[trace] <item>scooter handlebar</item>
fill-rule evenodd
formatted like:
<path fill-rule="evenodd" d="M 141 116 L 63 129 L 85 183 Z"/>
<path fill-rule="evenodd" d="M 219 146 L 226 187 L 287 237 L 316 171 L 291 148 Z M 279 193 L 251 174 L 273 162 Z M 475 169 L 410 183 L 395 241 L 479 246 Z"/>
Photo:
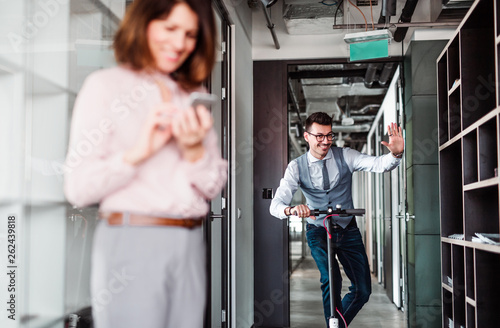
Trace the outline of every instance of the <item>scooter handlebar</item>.
<path fill-rule="evenodd" d="M 351 210 L 346 210 L 346 213 L 349 214 L 356 216 L 360 216 L 364 215 L 366 211 L 364 210 L 366 209 L 349 209 Z"/>
<path fill-rule="evenodd" d="M 311 214 L 315 216 L 317 216 L 323 214 L 331 215 L 348 216 L 352 216 L 350 215 L 357 216 L 361 216 L 365 214 L 365 209 L 342 209 L 338 208 L 334 209 L 330 207 L 326 210 L 321 210 L 317 209 L 311 210 Z"/>

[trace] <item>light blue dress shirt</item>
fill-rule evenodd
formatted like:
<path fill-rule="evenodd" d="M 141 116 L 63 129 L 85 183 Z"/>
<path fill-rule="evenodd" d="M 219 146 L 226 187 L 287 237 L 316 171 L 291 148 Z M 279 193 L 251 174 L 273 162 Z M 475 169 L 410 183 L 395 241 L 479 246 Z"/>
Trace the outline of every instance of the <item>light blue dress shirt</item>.
<path fill-rule="evenodd" d="M 390 171 L 397 167 L 401 160 L 395 157 L 390 153 L 379 156 L 372 156 L 360 153 L 356 150 L 349 148 L 342 148 L 345 161 L 351 172 L 360 171 L 364 171 L 380 173 Z M 288 166 L 273 199 L 271 203 L 270 210 L 271 215 L 281 219 L 286 219 L 287 217 L 284 212 L 284 209 L 289 206 L 294 194 L 299 187 L 299 171 L 297 161 L 293 160 Z M 322 167 L 319 159 L 315 158 L 309 151 L 307 155 L 308 162 L 311 180 L 314 187 L 319 189 L 323 189 Z M 339 177 L 339 170 L 335 160 L 334 160 L 331 148 L 325 158 L 330 180 L 330 186 L 338 181 Z"/>

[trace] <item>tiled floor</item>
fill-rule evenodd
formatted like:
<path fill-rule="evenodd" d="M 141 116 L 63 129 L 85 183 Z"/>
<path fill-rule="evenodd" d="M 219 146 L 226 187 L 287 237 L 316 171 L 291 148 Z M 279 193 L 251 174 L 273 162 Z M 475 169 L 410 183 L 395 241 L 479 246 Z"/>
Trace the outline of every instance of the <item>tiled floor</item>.
<path fill-rule="evenodd" d="M 291 316 L 291 328 L 325 328 L 326 324 L 323 315 L 323 309 L 321 299 L 321 293 L 319 279 L 319 272 L 314 261 L 311 257 L 306 257 L 293 273 L 290 282 L 290 292 L 291 302 L 290 306 Z M 405 314 L 401 311 L 389 300 L 383 287 L 374 279 L 372 279 L 372 294 L 369 301 L 352 322 L 349 328 L 406 328 Z M 344 276 L 343 287 L 343 296 L 347 290 L 349 283 L 348 279 Z"/>

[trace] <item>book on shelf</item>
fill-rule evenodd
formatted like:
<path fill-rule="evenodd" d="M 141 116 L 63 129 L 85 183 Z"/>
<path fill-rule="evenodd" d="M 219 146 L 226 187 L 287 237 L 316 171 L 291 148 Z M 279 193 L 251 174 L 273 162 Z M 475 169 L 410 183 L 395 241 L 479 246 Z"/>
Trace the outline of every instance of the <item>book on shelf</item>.
<path fill-rule="evenodd" d="M 495 245 L 500 245 L 500 234 L 490 233 L 475 233 L 476 237 L 472 237 L 472 241 L 475 242 L 488 244 Z"/>
<path fill-rule="evenodd" d="M 464 234 L 451 234 L 453 235 L 449 235 L 448 238 L 453 239 L 460 240 L 464 240 Z"/>

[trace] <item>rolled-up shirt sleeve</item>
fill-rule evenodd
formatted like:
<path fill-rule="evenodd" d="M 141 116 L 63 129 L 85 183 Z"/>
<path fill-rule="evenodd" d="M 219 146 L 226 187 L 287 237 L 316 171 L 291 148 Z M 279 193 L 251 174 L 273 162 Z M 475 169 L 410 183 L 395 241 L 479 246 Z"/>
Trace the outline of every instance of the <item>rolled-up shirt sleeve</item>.
<path fill-rule="evenodd" d="M 283 178 L 281 179 L 280 184 L 271 202 L 270 209 L 270 214 L 278 218 L 282 219 L 286 219 L 287 217 L 284 212 L 284 209 L 289 206 L 292 200 L 293 196 L 299 187 L 299 173 L 298 166 L 296 161 L 291 161 L 286 170 Z"/>
<path fill-rule="evenodd" d="M 113 133 L 111 120 L 105 116 L 106 111 L 104 99 L 104 92 L 106 88 L 100 80 L 91 75 L 86 80 L 76 100 L 73 113 L 68 151 L 65 163 L 65 174 L 64 189 L 66 198 L 71 204 L 82 207 L 97 203 L 105 196 L 128 184 L 136 172 L 136 168 L 123 160 L 124 153 L 111 153 L 108 146 L 110 137 Z"/>
<path fill-rule="evenodd" d="M 373 156 L 364 154 L 352 149 L 348 148 L 344 148 L 343 153 L 345 160 L 351 171 L 351 172 L 358 171 L 366 171 L 379 173 L 391 171 L 399 165 L 402 159 L 395 158 L 391 153 L 379 156 Z"/>

